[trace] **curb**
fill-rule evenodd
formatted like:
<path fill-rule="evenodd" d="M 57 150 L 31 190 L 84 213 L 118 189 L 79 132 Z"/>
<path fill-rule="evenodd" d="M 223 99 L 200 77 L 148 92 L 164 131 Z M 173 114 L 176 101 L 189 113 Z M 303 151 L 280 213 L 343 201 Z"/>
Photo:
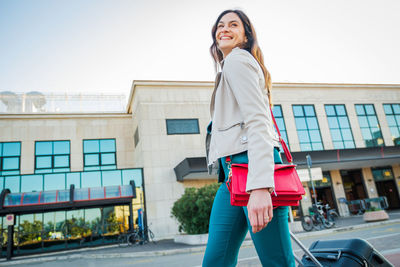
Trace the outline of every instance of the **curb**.
<path fill-rule="evenodd" d="M 32 256 L 29 258 L 12 260 L 10 261 L 5 261 L 0 262 L 0 266 L 7 266 L 32 263 L 38 263 L 61 260 L 86 259 L 94 259 L 117 258 L 131 258 L 138 257 L 161 256 L 173 255 L 177 254 L 202 252 L 205 251 L 206 245 L 201 246 L 176 249 L 151 251 L 124 253 L 87 254 L 77 254 L 65 255 L 47 256 L 43 255 L 38 257 Z M 385 221 L 361 224 L 317 231 L 307 232 L 299 232 L 294 234 L 299 238 L 304 238 L 311 237 L 333 233 L 366 228 L 389 224 L 400 223 L 400 219 L 394 219 Z M 79 252 L 102 249 L 105 248 L 115 247 L 116 245 L 112 246 L 104 246 L 100 247 L 83 249 L 74 251 L 75 252 Z M 251 239 L 250 240 L 246 240 L 242 243 L 242 247 L 249 247 L 254 245 Z M 71 251 L 65 251 L 65 253 L 71 253 Z M 60 255 L 61 252 L 54 252 Z"/>

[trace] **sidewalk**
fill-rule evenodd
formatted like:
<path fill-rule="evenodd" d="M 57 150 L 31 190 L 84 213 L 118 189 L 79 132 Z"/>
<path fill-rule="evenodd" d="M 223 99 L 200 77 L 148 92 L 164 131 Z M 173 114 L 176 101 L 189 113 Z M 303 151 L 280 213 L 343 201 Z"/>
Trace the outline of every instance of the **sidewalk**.
<path fill-rule="evenodd" d="M 141 246 L 121 247 L 117 245 L 113 245 L 98 247 L 84 248 L 73 250 L 15 257 L 11 261 L 7 261 L 3 258 L 0 259 L 0 266 L 8 266 L 18 264 L 36 263 L 50 261 L 88 258 L 86 259 L 103 258 L 124 258 L 169 255 L 182 253 L 201 252 L 205 250 L 205 245 L 189 245 L 176 243 L 171 239 L 159 240 L 156 244 L 150 243 Z M 355 229 L 366 228 L 377 225 L 396 223 L 400 223 L 400 211 L 389 212 L 389 220 L 371 223 L 364 223 L 362 215 L 358 215 L 339 219 L 337 223 L 338 227 L 324 230 L 307 232 L 303 231 L 295 233 L 298 238 L 321 235 L 327 233 L 338 232 Z M 400 248 L 385 256 L 396 266 L 400 266 Z M 245 240 L 242 246 L 252 246 L 252 240 Z"/>

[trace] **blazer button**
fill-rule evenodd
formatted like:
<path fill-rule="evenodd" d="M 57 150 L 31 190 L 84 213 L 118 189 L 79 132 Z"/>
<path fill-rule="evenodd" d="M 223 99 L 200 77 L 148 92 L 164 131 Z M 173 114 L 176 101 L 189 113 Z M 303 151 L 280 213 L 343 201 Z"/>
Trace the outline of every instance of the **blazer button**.
<path fill-rule="evenodd" d="M 241 139 L 242 144 L 243 143 L 247 142 L 247 136 L 242 136 Z"/>

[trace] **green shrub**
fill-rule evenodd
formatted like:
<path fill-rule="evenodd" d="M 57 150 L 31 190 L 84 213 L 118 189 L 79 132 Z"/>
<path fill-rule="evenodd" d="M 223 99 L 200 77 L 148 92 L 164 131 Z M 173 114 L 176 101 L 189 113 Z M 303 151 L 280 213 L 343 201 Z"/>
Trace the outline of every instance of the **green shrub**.
<path fill-rule="evenodd" d="M 179 232 L 184 232 L 188 234 L 201 234 L 208 233 L 209 219 L 214 198 L 219 187 L 219 183 L 215 183 L 197 189 L 195 188 L 186 188 L 184 193 L 181 198 L 176 201 L 173 206 L 171 211 L 172 217 L 175 217 L 179 223 Z"/>
<path fill-rule="evenodd" d="M 366 210 L 366 212 L 379 211 L 383 209 L 377 207 L 371 206 L 370 208 Z"/>

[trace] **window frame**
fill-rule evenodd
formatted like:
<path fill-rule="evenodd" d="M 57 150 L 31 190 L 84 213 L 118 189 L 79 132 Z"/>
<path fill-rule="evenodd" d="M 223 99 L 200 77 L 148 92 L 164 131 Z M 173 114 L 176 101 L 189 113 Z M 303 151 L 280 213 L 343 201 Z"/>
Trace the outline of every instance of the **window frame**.
<path fill-rule="evenodd" d="M 329 130 L 330 130 L 332 144 L 334 147 L 334 149 L 352 149 L 356 148 L 354 137 L 351 126 L 347 111 L 346 106 L 345 104 L 324 104 L 325 113 L 327 118 Z M 348 148 L 345 147 L 345 141 L 349 142 L 351 140 L 344 140 L 343 136 L 342 129 L 350 129 L 351 139 L 353 146 L 354 147 Z M 343 148 L 336 148 L 335 146 L 335 142 L 339 142 L 334 140 L 332 134 L 332 130 L 339 130 L 341 139 L 340 142 L 342 142 Z M 339 118 L 341 118 L 339 117 L 346 118 L 349 125 L 349 127 L 347 128 L 342 128 Z M 332 117 L 330 118 L 336 118 L 338 126 L 338 128 L 332 128 L 328 118 Z M 336 107 L 339 106 L 343 106 L 345 114 L 346 115 L 339 115 L 337 112 Z M 334 110 L 335 114 L 336 115 L 328 115 L 327 109 L 325 109 L 329 106 L 332 106 Z"/>
<path fill-rule="evenodd" d="M 117 163 L 116 142 L 116 138 L 102 138 L 100 139 L 83 139 L 82 141 L 83 161 L 83 168 L 85 171 L 100 170 L 117 169 Z M 100 141 L 102 140 L 113 140 L 114 142 L 114 151 L 112 152 L 101 152 L 101 147 Z M 99 152 L 89 152 L 85 153 L 85 141 L 97 141 L 98 143 Z M 97 155 L 98 159 L 98 165 L 86 165 L 86 155 Z M 114 164 L 102 164 L 102 155 L 104 154 L 113 154 L 114 162 Z"/>
<path fill-rule="evenodd" d="M 0 176 L 14 175 L 18 175 L 20 174 L 21 166 L 21 150 L 22 146 L 21 141 L 8 141 L 4 142 L 0 142 Z M 4 144 L 8 144 L 10 143 L 17 143 L 19 144 L 19 148 L 18 155 L 8 156 L 3 156 L 4 154 Z M 4 161 L 5 159 L 9 159 L 12 158 L 17 158 L 18 160 L 18 167 L 15 169 L 4 169 Z"/>
<path fill-rule="evenodd" d="M 365 146 L 368 147 L 384 147 L 385 145 L 385 141 L 382 134 L 380 122 L 376 112 L 375 105 L 374 103 L 363 103 L 359 104 L 354 104 L 355 109 L 361 133 L 361 135 L 364 141 Z M 379 131 L 381 139 L 382 139 L 382 143 L 381 145 L 377 144 L 377 139 L 369 139 L 368 141 L 371 140 L 378 145 L 371 146 L 367 146 L 367 140 L 364 137 L 362 129 L 368 129 L 371 136 L 372 138 L 373 136 L 371 128 L 370 121 L 368 120 L 368 116 L 366 108 L 366 106 L 372 106 L 374 113 L 375 118 L 377 122 L 377 127 Z M 360 117 L 365 117 L 368 127 L 363 127 L 361 126 Z M 357 111 L 357 106 L 361 106 L 363 109 L 364 115 L 359 115 Z"/>
<path fill-rule="evenodd" d="M 393 105 L 399 105 L 400 107 L 400 103 L 383 103 L 382 105 L 385 115 L 387 124 L 388 124 L 389 129 L 394 146 L 400 146 L 400 140 L 399 140 L 397 144 L 396 145 L 395 138 L 393 138 L 393 133 L 391 128 L 397 127 L 398 132 L 400 133 L 400 123 L 397 122 L 396 118 L 394 118 L 395 124 L 396 124 L 395 126 L 389 125 L 388 117 L 386 116 L 393 116 L 400 115 L 400 113 L 398 114 L 394 112 Z M 392 114 L 387 114 L 385 109 L 385 105 L 389 106 L 391 108 L 392 112 Z M 399 137 L 396 137 L 400 139 L 400 136 L 399 134 Z"/>
<path fill-rule="evenodd" d="M 197 118 L 176 118 L 174 119 L 166 119 L 166 129 L 167 135 L 187 135 L 196 134 L 200 134 L 199 119 Z M 169 131 L 168 122 L 172 122 L 173 121 L 196 121 L 197 131 L 198 132 L 183 132 L 177 133 L 179 132 L 172 133 Z"/>
<path fill-rule="evenodd" d="M 69 140 L 41 140 L 39 141 L 35 141 L 35 151 L 34 170 L 35 174 L 57 173 L 65 172 L 69 172 L 71 167 L 71 141 Z M 52 154 L 42 154 L 38 155 L 37 152 L 37 143 L 41 143 L 39 142 L 50 142 L 52 147 Z M 69 153 L 67 154 L 55 154 L 54 149 L 54 144 L 57 142 L 68 142 L 68 147 Z M 37 168 L 37 159 L 41 157 L 50 157 L 51 161 L 50 165 L 52 165 L 48 168 Z M 68 166 L 66 167 L 55 167 L 55 158 L 58 157 L 64 157 L 67 156 L 68 158 Z M 49 170 L 49 172 L 40 172 L 44 170 Z"/>

